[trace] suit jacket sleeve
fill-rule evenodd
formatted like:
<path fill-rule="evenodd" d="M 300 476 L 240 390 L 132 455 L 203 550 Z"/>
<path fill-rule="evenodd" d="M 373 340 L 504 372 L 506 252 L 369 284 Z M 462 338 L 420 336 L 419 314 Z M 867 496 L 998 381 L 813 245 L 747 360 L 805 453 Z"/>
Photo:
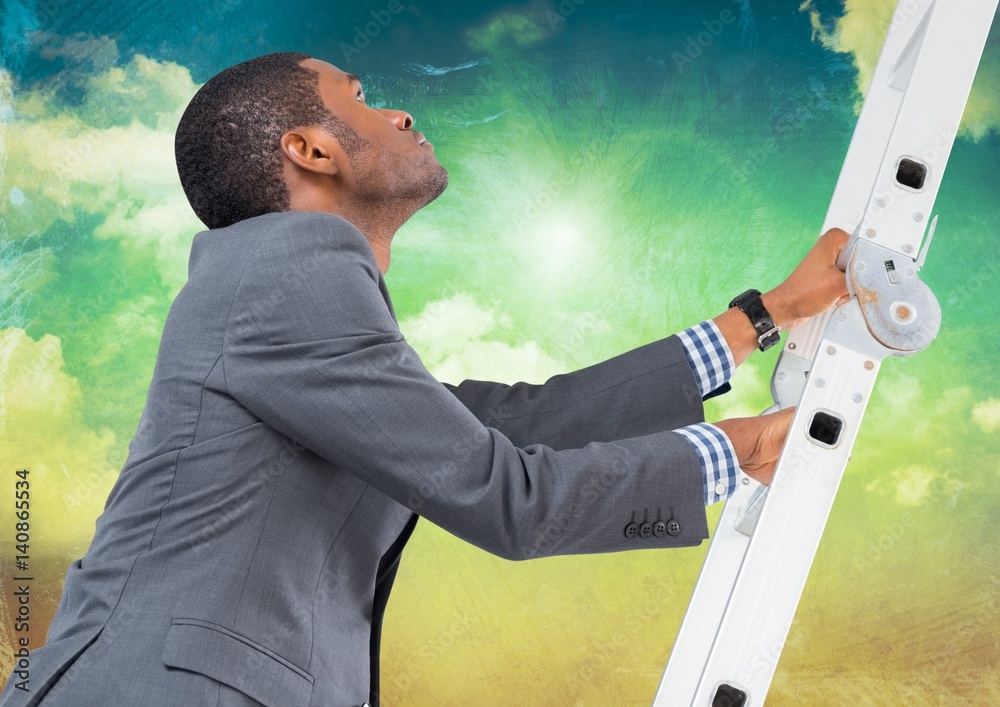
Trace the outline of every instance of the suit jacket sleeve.
<path fill-rule="evenodd" d="M 692 446 L 677 433 L 665 432 L 559 450 L 539 444 L 519 447 L 495 428 L 486 426 L 428 372 L 398 330 L 370 246 L 359 231 L 340 219 L 317 216 L 295 220 L 258 240 L 235 293 L 223 348 L 224 377 L 230 394 L 260 420 L 461 538 L 502 557 L 519 559 L 543 555 L 613 551 L 636 548 L 698 545 L 707 535 L 701 466 Z M 644 513 L 677 521 L 678 535 L 628 539 L 623 529 L 634 520 L 642 521 Z"/>
<path fill-rule="evenodd" d="M 509 385 L 468 379 L 457 386 L 444 384 L 483 423 L 497 429 L 518 446 L 541 443 L 556 449 L 581 447 L 591 442 L 627 438 L 680 427 L 704 421 L 702 402 L 698 385 L 678 337 L 672 336 L 577 371 L 552 377 L 542 385 L 519 383 Z"/>

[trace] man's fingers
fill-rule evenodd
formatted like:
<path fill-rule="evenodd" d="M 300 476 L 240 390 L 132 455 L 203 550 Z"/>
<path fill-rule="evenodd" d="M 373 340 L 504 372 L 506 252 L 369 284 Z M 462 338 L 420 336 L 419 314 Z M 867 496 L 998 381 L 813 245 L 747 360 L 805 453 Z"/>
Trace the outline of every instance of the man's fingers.
<path fill-rule="evenodd" d="M 719 421 L 715 423 L 727 436 L 733 445 L 739 465 L 747 475 L 764 484 L 769 483 L 796 410 L 792 407 L 749 418 L 732 418 Z"/>
<path fill-rule="evenodd" d="M 852 236 L 848 232 L 838 228 L 834 228 L 829 230 L 824 234 L 823 238 L 827 240 L 833 253 L 834 263 L 839 259 L 839 255 Z"/>
<path fill-rule="evenodd" d="M 764 457 L 763 461 L 770 462 L 776 461 L 788 432 L 795 412 L 795 407 L 790 407 L 765 416 L 769 424 L 761 431 L 762 441 L 766 441 L 766 445 L 761 449 Z"/>
<path fill-rule="evenodd" d="M 850 238 L 850 233 L 840 228 L 832 228 L 827 231 L 825 235 L 829 236 L 836 244 L 840 249 L 844 246 Z"/>
<path fill-rule="evenodd" d="M 774 444 L 777 448 L 776 453 L 780 453 L 780 449 L 783 443 L 791 424 L 795 411 L 795 407 L 793 406 L 774 413 L 770 416 L 773 423 L 772 430 L 775 434 Z"/>

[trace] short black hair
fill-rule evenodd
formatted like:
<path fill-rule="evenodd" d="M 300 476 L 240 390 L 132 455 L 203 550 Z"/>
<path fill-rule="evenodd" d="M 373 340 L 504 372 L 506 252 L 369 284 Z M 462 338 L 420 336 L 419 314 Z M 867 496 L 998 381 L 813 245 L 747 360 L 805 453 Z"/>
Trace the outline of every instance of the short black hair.
<path fill-rule="evenodd" d="M 287 131 L 310 125 L 320 125 L 340 140 L 346 152 L 351 153 L 359 140 L 355 132 L 328 109 L 319 96 L 319 73 L 298 64 L 311 57 L 305 53 L 284 52 L 264 55 L 228 68 L 213 77 L 196 92 L 181 117 L 175 136 L 175 156 L 181 184 L 196 215 L 210 228 L 221 228 L 245 219 L 271 212 L 289 210 L 289 194 L 284 180 L 279 138 Z"/>

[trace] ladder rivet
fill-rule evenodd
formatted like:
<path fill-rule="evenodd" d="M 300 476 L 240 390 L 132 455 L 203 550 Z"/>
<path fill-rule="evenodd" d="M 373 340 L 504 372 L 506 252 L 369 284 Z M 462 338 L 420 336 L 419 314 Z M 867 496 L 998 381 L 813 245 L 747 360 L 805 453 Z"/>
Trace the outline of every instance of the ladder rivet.
<path fill-rule="evenodd" d="M 817 388 L 822 388 L 826 385 L 824 379 L 817 379 L 815 383 Z"/>
<path fill-rule="evenodd" d="M 796 349 L 796 345 L 794 342 L 790 342 L 788 345 L 789 350 L 793 350 Z"/>
<path fill-rule="evenodd" d="M 856 403 L 861 403 L 863 399 L 862 395 L 860 393 L 856 393 L 852 396 L 852 400 Z"/>
<path fill-rule="evenodd" d="M 877 235 L 875 229 L 870 228 L 866 230 L 866 234 L 869 238 L 873 238 Z M 883 205 L 885 204 L 881 204 L 879 205 Z"/>
<path fill-rule="evenodd" d="M 777 375 L 777 379 L 781 381 L 783 381 L 787 378 L 787 374 L 784 372 L 779 372 Z"/>
<path fill-rule="evenodd" d="M 910 244 L 904 244 L 902 247 L 903 252 L 908 253 L 912 253 L 914 247 Z"/>
<path fill-rule="evenodd" d="M 864 365 L 865 369 L 869 371 L 873 370 L 874 366 L 873 362 L 869 360 L 870 361 L 866 361 Z"/>
<path fill-rule="evenodd" d="M 924 216 L 923 214 L 919 212 L 915 212 L 913 215 L 913 219 L 918 222 L 920 222 L 923 220 Z"/>
<path fill-rule="evenodd" d="M 827 354 L 832 356 L 836 354 L 836 349 L 835 347 L 831 345 L 832 346 L 828 346 L 827 351 L 826 349 Z"/>

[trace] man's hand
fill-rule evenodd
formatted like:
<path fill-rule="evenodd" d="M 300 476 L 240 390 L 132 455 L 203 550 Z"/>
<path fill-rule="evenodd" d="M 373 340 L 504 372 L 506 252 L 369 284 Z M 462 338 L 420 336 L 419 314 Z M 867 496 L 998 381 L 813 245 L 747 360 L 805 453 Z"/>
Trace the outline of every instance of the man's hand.
<path fill-rule="evenodd" d="M 837 265 L 838 256 L 851 236 L 846 232 L 837 228 L 826 231 L 790 275 L 778 286 L 762 295 L 762 300 L 776 325 L 784 331 L 849 299 L 844 272 Z M 734 418 L 714 423 L 732 442 L 741 468 L 747 475 L 764 484 L 770 483 L 795 410 L 790 408 L 779 412 L 748 418 Z M 725 338 L 738 366 L 758 347 L 757 334 L 748 318 L 736 308 L 731 308 L 714 320 Z"/>
<path fill-rule="evenodd" d="M 790 408 L 773 413 L 747 418 L 733 418 L 712 423 L 725 433 L 733 445 L 741 469 L 750 477 L 763 484 L 768 485 L 773 477 L 775 467 L 788 432 L 795 409 Z"/>
<path fill-rule="evenodd" d="M 785 331 L 836 305 L 842 304 L 849 299 L 844 272 L 837 267 L 837 260 L 840 252 L 850 238 L 850 234 L 840 229 L 834 228 L 825 233 L 788 277 L 779 285 L 762 296 L 763 302 L 777 325 Z"/>
<path fill-rule="evenodd" d="M 840 252 L 851 236 L 841 229 L 831 229 L 822 236 L 788 277 L 778 286 L 762 295 L 761 299 L 776 325 L 783 331 L 791 328 L 835 305 L 844 303 L 849 299 L 844 272 L 837 267 L 837 260 Z M 714 319 L 731 351 L 736 365 L 740 365 L 758 346 L 757 333 L 747 316 L 737 308 L 731 308 Z"/>

